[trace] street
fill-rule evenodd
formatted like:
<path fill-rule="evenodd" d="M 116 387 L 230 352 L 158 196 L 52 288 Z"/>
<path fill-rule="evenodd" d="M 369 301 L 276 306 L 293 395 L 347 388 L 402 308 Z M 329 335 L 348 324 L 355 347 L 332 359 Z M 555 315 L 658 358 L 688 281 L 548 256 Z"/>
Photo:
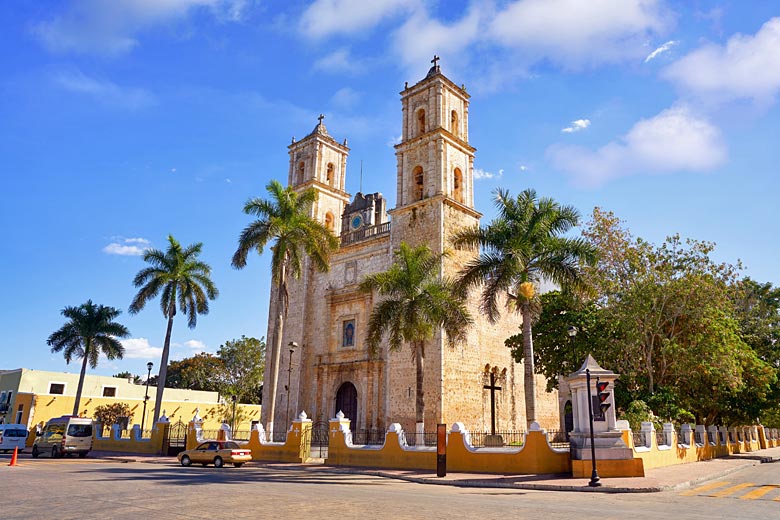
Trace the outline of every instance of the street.
<path fill-rule="evenodd" d="M 6 455 L 0 458 L 0 493 L 3 519 L 55 518 L 59 519 L 154 518 L 208 518 L 213 516 L 236 518 L 299 518 L 303 516 L 352 519 L 375 515 L 393 519 L 440 518 L 454 519 L 541 518 L 547 519 L 588 518 L 611 519 L 657 518 L 663 514 L 690 519 L 751 518 L 776 518 L 780 511 L 780 464 L 762 464 L 686 491 L 623 494 L 516 490 L 427 485 L 365 475 L 335 473 L 319 467 L 305 466 L 274 467 L 251 463 L 241 468 L 181 467 L 173 462 L 169 464 L 135 462 L 121 463 L 90 459 L 33 459 L 26 455 L 20 458 L 20 466 L 8 467 Z"/>

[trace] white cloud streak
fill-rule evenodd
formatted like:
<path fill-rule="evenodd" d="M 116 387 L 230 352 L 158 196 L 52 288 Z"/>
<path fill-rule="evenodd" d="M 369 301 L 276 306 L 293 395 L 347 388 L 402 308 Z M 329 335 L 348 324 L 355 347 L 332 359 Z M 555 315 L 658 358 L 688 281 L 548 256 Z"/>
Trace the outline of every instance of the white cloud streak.
<path fill-rule="evenodd" d="M 158 359 L 161 357 L 163 349 L 160 347 L 156 347 L 152 346 L 147 338 L 131 338 L 129 339 L 119 340 L 125 349 L 124 358 L 127 359 Z"/>
<path fill-rule="evenodd" d="M 120 86 L 110 81 L 96 79 L 88 76 L 77 70 L 71 70 L 58 73 L 54 78 L 55 83 L 66 90 L 81 95 L 88 96 L 107 106 L 131 110 L 142 109 L 155 105 L 157 101 L 154 95 L 144 89 Z"/>
<path fill-rule="evenodd" d="M 649 54 L 647 56 L 644 61 L 646 63 L 654 59 L 660 55 L 671 50 L 671 48 L 679 43 L 679 41 L 672 40 L 665 43 L 657 48 Z"/>
<path fill-rule="evenodd" d="M 579 120 L 572 121 L 570 126 L 566 127 L 561 130 L 562 133 L 573 133 L 581 131 L 588 128 L 592 122 L 587 119 L 577 119 Z"/>
<path fill-rule="evenodd" d="M 504 173 L 504 169 L 499 169 L 497 173 L 490 172 L 480 168 L 475 168 L 473 171 L 473 176 L 474 180 L 491 179 L 498 179 L 502 177 Z"/>
<path fill-rule="evenodd" d="M 699 98 L 716 102 L 728 102 L 741 99 L 750 99 L 762 103 L 772 103 L 780 92 L 780 17 L 775 17 L 766 22 L 754 36 L 738 34 L 731 37 L 725 45 L 706 44 L 683 57 L 669 66 L 662 72 L 662 76 L 672 82 L 685 92 Z"/>
<path fill-rule="evenodd" d="M 692 113 L 688 107 L 682 105 L 670 108 L 649 119 L 639 120 L 621 140 L 611 142 L 595 151 L 584 147 L 559 145 L 548 148 L 547 155 L 555 167 L 571 176 L 577 184 L 589 186 L 599 185 L 616 178 L 636 174 L 656 174 L 682 171 L 697 172 L 707 172 L 723 164 L 727 157 L 726 147 L 719 129 L 703 118 Z"/>
<path fill-rule="evenodd" d="M 147 239 L 141 238 L 136 238 L 122 239 L 120 238 L 109 244 L 102 249 L 104 253 L 112 255 L 129 256 L 140 256 L 144 254 L 147 249 L 149 249 L 150 243 Z"/>
<path fill-rule="evenodd" d="M 351 34 L 372 28 L 388 18 L 394 17 L 420 5 L 422 0 L 315 0 L 303 13 L 300 24 L 300 31 L 304 36 L 312 38 L 320 38 L 338 34 Z"/>

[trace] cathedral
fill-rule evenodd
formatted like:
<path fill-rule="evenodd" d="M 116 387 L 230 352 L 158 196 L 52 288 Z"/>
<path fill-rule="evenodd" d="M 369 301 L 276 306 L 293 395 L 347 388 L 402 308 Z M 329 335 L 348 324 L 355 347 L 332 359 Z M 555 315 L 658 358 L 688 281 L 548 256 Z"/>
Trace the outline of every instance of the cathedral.
<path fill-rule="evenodd" d="M 402 139 L 395 147 L 397 162 L 396 206 L 390 210 L 382 193 L 358 193 L 352 198 L 345 190 L 349 147 L 328 134 L 321 115 L 315 129 L 306 137 L 289 145 L 289 185 L 298 190 L 313 188 L 319 196 L 310 213 L 339 237 L 340 247 L 331 257 L 330 272 L 322 273 L 308 265 L 299 279 L 289 281 L 289 304 L 283 335 L 273 424 L 286 425 L 303 410 L 315 421 L 327 421 L 341 411 L 351 420 L 351 430 L 384 429 L 398 421 L 407 432 L 415 430 L 415 362 L 408 345 L 392 353 L 386 347 L 372 357 L 365 344 L 368 319 L 378 296 L 361 292 L 358 285 L 366 275 L 388 270 L 402 241 L 414 246 L 426 243 L 434 253 L 452 252 L 443 262 L 443 275 L 454 276 L 477 251 L 454 250 L 449 239 L 459 228 L 479 225 L 481 214 L 474 208 L 473 173 L 475 150 L 469 143 L 469 93 L 442 74 L 436 58 L 425 78 L 401 91 Z M 521 315 L 505 311 L 500 322 L 492 324 L 478 311 L 478 292 L 469 295 L 469 307 L 475 321 L 464 344 L 451 348 L 441 333 L 425 344 L 424 389 L 426 430 L 432 431 L 437 423 L 463 422 L 471 431 L 489 431 L 491 426 L 491 390 L 485 389 L 493 383 L 501 390 L 494 390 L 496 430 L 525 430 L 525 414 L 522 365 L 515 363 L 503 340 L 519 331 Z M 537 376 L 537 419 L 543 427 L 559 429 L 558 394 L 546 393 L 544 377 Z M 270 299 L 268 339 L 274 338 L 275 297 Z M 269 347 L 265 389 L 272 373 Z M 263 424 L 270 422 L 264 406 Z"/>

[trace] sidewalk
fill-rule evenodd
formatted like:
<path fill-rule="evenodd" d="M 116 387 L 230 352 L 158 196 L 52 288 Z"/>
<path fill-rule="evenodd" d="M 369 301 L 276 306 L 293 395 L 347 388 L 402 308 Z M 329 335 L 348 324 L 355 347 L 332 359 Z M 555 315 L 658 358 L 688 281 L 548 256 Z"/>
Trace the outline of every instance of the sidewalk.
<path fill-rule="evenodd" d="M 450 473 L 440 479 L 433 471 L 401 470 L 325 466 L 320 464 L 294 464 L 268 463 L 263 465 L 277 470 L 300 471 L 324 471 L 343 474 L 363 474 L 426 484 L 468 487 L 525 489 L 564 491 L 621 493 L 643 493 L 680 490 L 694 487 L 700 483 L 718 478 L 764 462 L 774 462 L 780 460 L 780 447 L 728 457 L 649 470 L 643 478 L 601 478 L 602 487 L 588 487 L 589 479 L 576 479 L 562 475 L 513 475 Z M 175 458 L 134 454 L 125 454 L 106 452 L 91 452 L 90 457 L 113 461 L 155 463 L 164 464 L 178 464 Z"/>

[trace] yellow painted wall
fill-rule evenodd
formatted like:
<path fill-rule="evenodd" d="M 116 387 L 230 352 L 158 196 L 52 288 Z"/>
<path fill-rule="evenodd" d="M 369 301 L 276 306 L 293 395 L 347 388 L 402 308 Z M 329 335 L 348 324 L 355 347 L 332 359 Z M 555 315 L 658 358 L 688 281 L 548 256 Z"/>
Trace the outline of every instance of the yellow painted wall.
<path fill-rule="evenodd" d="M 170 427 L 169 423 L 160 422 L 151 432 L 151 437 L 138 439 L 124 438 L 119 439 L 111 438 L 104 438 L 99 435 L 97 431 L 93 431 L 93 450 L 102 451 L 145 454 L 163 454 L 163 441 L 165 437 L 165 432 Z"/>
<path fill-rule="evenodd" d="M 310 457 L 310 444 L 312 423 L 309 419 L 301 421 L 294 421 L 284 443 L 278 443 L 266 442 L 260 439 L 260 430 L 251 430 L 249 441 L 235 441 L 242 447 L 251 449 L 253 461 L 302 463 L 308 461 Z M 187 450 L 196 448 L 200 442 L 207 439 L 199 438 L 199 425 L 191 421 L 188 428 L 187 443 Z"/>

